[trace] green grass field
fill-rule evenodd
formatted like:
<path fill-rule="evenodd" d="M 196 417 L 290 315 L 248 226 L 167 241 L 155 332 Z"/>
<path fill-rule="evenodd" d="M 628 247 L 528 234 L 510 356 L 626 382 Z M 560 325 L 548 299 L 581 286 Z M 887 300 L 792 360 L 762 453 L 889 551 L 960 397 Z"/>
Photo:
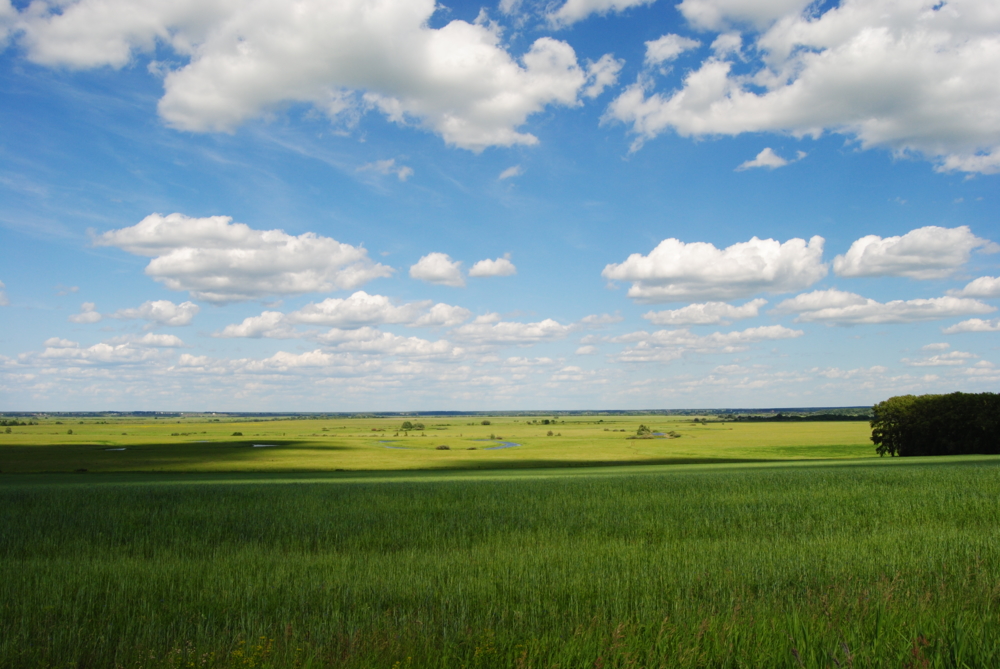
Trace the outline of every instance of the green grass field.
<path fill-rule="evenodd" d="M 943 460 L 881 460 L 741 465 L 645 466 L 481 472 L 280 474 L 175 474 L 5 475 L 0 478 L 0 666 L 11 667 L 781 667 L 991 667 L 1000 662 L 1000 458 L 966 457 Z"/>
<path fill-rule="evenodd" d="M 404 419 L 269 420 L 256 422 L 217 422 L 198 420 L 45 421 L 35 426 L 14 426 L 9 434 L 0 430 L 0 468 L 3 472 L 114 471 L 295 471 L 531 468 L 555 466 L 642 463 L 746 462 L 779 460 L 876 457 L 865 421 L 825 423 L 796 422 L 786 423 L 696 422 L 691 417 L 566 417 L 551 425 L 526 422 L 533 419 L 494 416 L 486 418 L 421 418 L 426 429 L 405 433 L 398 430 Z M 679 438 L 628 439 L 644 423 L 655 432 L 680 434 Z M 518 443 L 518 447 L 495 449 L 501 442 Z"/>
<path fill-rule="evenodd" d="M 243 422 L 170 421 L 45 422 L 0 435 L 0 667 L 383 667 L 387 669 L 434 667 L 995 667 L 1000 659 L 1000 457 L 875 459 L 865 423 L 707 423 L 647 417 L 573 419 L 540 426 L 509 417 L 426 420 L 423 432 L 397 433 L 400 420 L 356 419 Z M 676 439 L 627 440 L 641 422 Z M 511 449 L 486 450 L 502 441 L 522 444 Z"/>

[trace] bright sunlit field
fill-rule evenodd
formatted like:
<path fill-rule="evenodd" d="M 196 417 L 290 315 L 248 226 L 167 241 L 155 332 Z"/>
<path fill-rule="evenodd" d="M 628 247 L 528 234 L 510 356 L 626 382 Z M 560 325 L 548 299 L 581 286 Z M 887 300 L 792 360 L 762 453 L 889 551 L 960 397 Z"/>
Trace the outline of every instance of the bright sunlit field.
<path fill-rule="evenodd" d="M 36 425 L 12 427 L 9 434 L 0 429 L 0 468 L 3 472 L 116 471 L 318 471 L 347 470 L 476 469 L 639 463 L 749 462 L 778 460 L 875 457 L 866 421 L 761 423 L 696 421 L 694 417 L 637 416 L 621 417 L 572 416 L 539 418 L 492 416 L 478 417 L 286 419 L 247 421 L 192 419 L 121 419 L 45 420 Z M 641 424 L 664 436 L 630 440 Z M 423 429 L 404 431 L 399 429 L 405 420 L 423 423 Z"/>

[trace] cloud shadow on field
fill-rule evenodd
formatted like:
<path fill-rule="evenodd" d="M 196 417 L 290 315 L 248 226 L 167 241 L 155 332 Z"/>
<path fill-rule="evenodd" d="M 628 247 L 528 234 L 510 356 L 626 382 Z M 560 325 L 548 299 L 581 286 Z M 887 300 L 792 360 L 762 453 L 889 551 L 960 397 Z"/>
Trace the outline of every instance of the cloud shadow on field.
<path fill-rule="evenodd" d="M 1 470 L 5 473 L 31 472 L 120 471 L 154 471 L 159 470 L 194 471 L 254 470 L 254 463 L 260 463 L 262 469 L 275 469 L 265 463 L 290 451 L 300 452 L 309 451 L 311 457 L 340 453 L 353 449 L 339 444 L 319 445 L 315 442 L 261 437 L 237 441 L 173 442 L 155 442 L 134 444 L 102 443 L 63 443 L 4 447 Z M 333 471 L 338 467 L 332 462 L 326 470 Z M 300 469 L 325 470 L 319 467 L 307 467 Z M 270 446 L 256 449 L 254 444 Z M 300 468 L 288 467 L 279 469 L 295 470 Z M 125 450 L 109 450 L 124 447 Z"/>

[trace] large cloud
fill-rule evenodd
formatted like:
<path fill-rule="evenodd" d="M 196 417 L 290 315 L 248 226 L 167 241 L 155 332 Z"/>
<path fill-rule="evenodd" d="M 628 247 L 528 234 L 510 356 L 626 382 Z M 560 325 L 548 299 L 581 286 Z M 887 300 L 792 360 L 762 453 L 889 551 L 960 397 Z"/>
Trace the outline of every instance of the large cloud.
<path fill-rule="evenodd" d="M 795 321 L 800 322 L 822 322 L 838 325 L 905 323 L 936 320 L 953 317 L 994 312 L 996 308 L 974 299 L 951 297 L 905 300 L 896 300 L 884 303 L 849 292 L 830 289 L 802 294 L 782 302 L 771 312 L 777 314 L 797 314 Z"/>
<path fill-rule="evenodd" d="M 292 236 L 281 230 L 255 230 L 226 216 L 192 218 L 176 212 L 167 216 L 152 213 L 135 226 L 106 232 L 94 239 L 95 245 L 117 247 L 134 254 L 153 258 L 144 271 L 173 290 L 188 291 L 194 298 L 219 303 L 257 299 L 271 295 L 289 295 L 354 288 L 375 278 L 391 276 L 393 269 L 370 260 L 366 250 L 312 233 Z"/>
<path fill-rule="evenodd" d="M 664 240 L 647 256 L 632 254 L 624 263 L 607 265 L 601 275 L 607 279 L 633 282 L 627 295 L 637 301 L 648 303 L 695 300 L 726 300 L 744 298 L 759 292 L 779 293 L 800 290 L 823 278 L 827 273 L 827 266 L 822 263 L 823 237 L 815 236 L 808 241 L 794 238 L 782 244 L 773 239 L 761 240 L 755 237 L 747 242 L 738 243 L 721 250 L 709 243 L 697 242 L 688 244 L 673 238 Z"/>
<path fill-rule="evenodd" d="M 485 19 L 472 23 L 457 19 L 438 29 L 428 26 L 436 7 L 434 0 L 300 0 L 294 3 L 277 0 L 71 0 L 55 3 L 37 3 L 20 14 L 15 26 L 31 60 L 44 65 L 86 68 L 127 66 L 137 52 L 152 53 L 158 46 L 172 50 L 170 60 L 183 59 L 187 63 L 167 71 L 159 112 L 167 123 L 179 129 L 197 131 L 228 131 L 284 102 L 307 102 L 332 117 L 351 117 L 375 107 L 396 123 L 415 123 L 438 133 L 450 144 L 478 151 L 486 147 L 536 143 L 535 136 L 517 130 L 529 116 L 552 104 L 574 106 L 587 81 L 603 73 L 587 71 L 578 64 L 574 50 L 565 42 L 539 37 L 518 61 L 503 47 L 500 31 Z"/>
<path fill-rule="evenodd" d="M 731 25 L 752 25 L 765 31 L 758 35 L 753 50 L 761 59 L 751 63 L 750 72 L 735 60 L 745 56 L 740 52 L 711 55 L 685 77 L 681 88 L 667 93 L 650 91 L 652 80 L 645 76 L 629 87 L 609 106 L 608 117 L 627 123 L 638 138 L 635 146 L 670 129 L 684 136 L 736 135 L 749 132 L 775 132 L 817 136 L 829 130 L 855 138 L 865 147 L 880 146 L 896 152 L 916 152 L 936 161 L 938 169 L 991 173 L 1000 170 L 1000 96 L 1000 16 L 994 0 L 842 0 L 819 15 L 804 11 L 806 0 L 686 0 L 678 7 L 695 27 L 722 30 Z"/>
<path fill-rule="evenodd" d="M 837 255 L 833 262 L 834 271 L 837 275 L 848 277 L 877 276 L 903 276 L 919 279 L 933 279 L 946 277 L 968 261 L 971 251 L 977 248 L 993 246 L 989 241 L 976 237 L 967 226 L 949 228 L 926 226 L 909 232 L 904 235 L 884 238 L 874 235 L 865 236 L 855 241 L 845 255 Z"/>

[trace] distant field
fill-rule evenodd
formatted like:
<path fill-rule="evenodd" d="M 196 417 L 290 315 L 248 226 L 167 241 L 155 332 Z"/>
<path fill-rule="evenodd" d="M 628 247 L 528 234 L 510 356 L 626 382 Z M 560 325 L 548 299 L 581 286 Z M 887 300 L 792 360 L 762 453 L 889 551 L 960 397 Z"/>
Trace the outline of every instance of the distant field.
<path fill-rule="evenodd" d="M 425 424 L 423 430 L 399 431 L 404 419 L 289 419 L 246 422 L 185 420 L 45 421 L 38 425 L 12 427 L 9 434 L 0 427 L 0 472 L 142 471 L 297 471 L 527 468 L 609 464 L 760 462 L 780 460 L 875 457 L 867 422 L 702 422 L 686 417 L 571 417 L 561 418 L 546 426 L 541 418 L 479 417 L 413 418 Z M 643 423 L 656 433 L 680 435 L 674 438 L 629 439 Z M 513 442 L 518 446 L 497 449 Z"/>
<path fill-rule="evenodd" d="M 412 669 L 434 667 L 570 669 L 589 667 L 994 667 L 1000 665 L 1000 457 L 958 457 L 460 471 L 0 474 L 0 667 L 304 667 Z M 784 444 L 801 446 L 802 435 L 789 431 Z M 698 438 L 726 434 L 710 425 Z"/>

